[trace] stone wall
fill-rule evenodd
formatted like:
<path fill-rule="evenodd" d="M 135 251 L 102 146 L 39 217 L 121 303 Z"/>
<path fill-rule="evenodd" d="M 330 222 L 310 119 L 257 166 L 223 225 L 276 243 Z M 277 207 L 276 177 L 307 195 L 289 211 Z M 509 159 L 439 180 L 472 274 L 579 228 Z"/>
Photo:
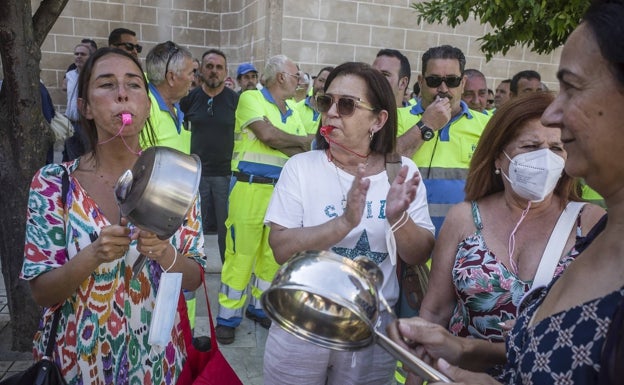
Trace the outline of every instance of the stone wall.
<path fill-rule="evenodd" d="M 428 47 L 445 44 L 453 45 L 461 49 L 467 57 L 467 68 L 476 68 L 484 72 L 492 89 L 502 80 L 523 69 L 534 69 L 541 73 L 545 83 L 552 89 L 557 86 L 555 75 L 559 59 L 560 49 L 549 55 L 536 55 L 523 46 L 512 49 L 505 56 L 497 55 L 487 64 L 476 39 L 488 29 L 474 20 L 453 28 L 443 25 L 416 24 L 416 12 L 410 8 L 411 0 L 150 0 L 70 0 L 42 46 L 41 77 L 50 90 L 55 103 L 60 106 L 65 104 L 65 94 L 60 88 L 65 70 L 73 60 L 73 47 L 83 38 L 92 38 L 101 46 L 106 46 L 109 31 L 120 26 L 136 31 L 139 41 L 144 47 L 142 58 L 157 43 L 169 40 L 188 47 L 198 58 L 208 48 L 221 48 L 227 55 L 230 74 L 234 77 L 238 62 L 251 61 L 261 70 L 266 58 L 279 53 L 287 55 L 300 65 L 304 71 L 314 74 L 322 67 L 352 60 L 371 62 L 380 48 L 397 48 L 409 58 L 412 66 L 412 86 L 421 68 L 421 55 Z M 38 0 L 31 0 L 34 10 L 38 4 Z"/>

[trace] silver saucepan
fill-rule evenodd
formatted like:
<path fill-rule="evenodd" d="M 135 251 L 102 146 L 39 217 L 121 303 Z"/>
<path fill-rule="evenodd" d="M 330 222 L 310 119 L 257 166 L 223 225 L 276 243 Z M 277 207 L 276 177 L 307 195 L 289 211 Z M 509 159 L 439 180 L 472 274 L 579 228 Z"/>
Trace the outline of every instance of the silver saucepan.
<path fill-rule="evenodd" d="M 166 239 L 172 236 L 184 222 L 186 216 L 194 201 L 198 191 L 201 175 L 201 161 L 197 155 L 187 155 L 175 149 L 157 146 L 148 148 L 142 152 L 132 169 L 127 171 L 119 178 L 115 187 L 115 195 L 120 208 L 121 215 L 127 217 L 129 221 L 141 228 L 152 232 L 162 239 Z M 141 254 L 133 265 L 133 279 L 141 271 L 147 260 L 146 256 Z"/>
<path fill-rule="evenodd" d="M 123 216 L 127 217 L 131 222 L 140 227 L 156 234 L 163 239 L 171 237 L 182 224 L 197 195 L 201 174 L 201 160 L 195 155 L 187 155 L 177 150 L 167 147 L 150 147 L 142 152 L 129 174 L 125 173 L 119 178 L 117 188 L 124 193 L 116 195 Z"/>
<path fill-rule="evenodd" d="M 394 357 L 403 362 L 406 367 L 426 380 L 433 382 L 452 382 L 449 378 L 432 367 L 389 338 L 375 327 L 380 313 L 380 305 L 384 305 L 391 312 L 393 311 L 379 292 L 383 279 L 383 274 L 377 265 L 365 257 L 359 257 L 354 260 L 348 259 L 328 251 L 305 251 L 296 254 L 279 269 L 271 285 L 263 294 L 261 300 L 265 311 L 274 321 L 288 332 L 311 343 L 330 349 L 347 351 L 361 349 L 376 342 L 385 349 Z"/>

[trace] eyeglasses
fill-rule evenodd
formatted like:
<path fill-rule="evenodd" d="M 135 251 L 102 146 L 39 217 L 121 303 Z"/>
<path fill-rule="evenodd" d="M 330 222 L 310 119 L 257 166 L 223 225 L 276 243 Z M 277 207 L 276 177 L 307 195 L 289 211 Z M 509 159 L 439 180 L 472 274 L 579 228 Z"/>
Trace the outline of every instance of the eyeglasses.
<path fill-rule="evenodd" d="M 165 72 L 165 77 L 169 70 L 169 65 L 172 59 L 180 50 L 178 46 L 174 43 L 173 42 L 169 42 L 168 58 L 166 63 Z"/>
<path fill-rule="evenodd" d="M 366 109 L 370 111 L 376 110 L 371 105 L 364 101 L 359 98 L 349 97 L 344 96 L 339 98 L 335 102 L 332 95 L 326 95 L 316 95 L 316 105 L 319 112 L 324 113 L 328 112 L 333 104 L 336 103 L 338 112 L 340 116 L 351 116 L 354 112 L 356 107 Z"/>
<path fill-rule="evenodd" d="M 116 47 L 118 47 L 123 46 L 126 51 L 131 52 L 134 50 L 138 51 L 137 52 L 137 53 L 141 53 L 143 47 L 142 46 L 138 44 L 133 44 L 128 42 L 124 42 L 122 43 L 118 43 L 112 44 Z"/>
<path fill-rule="evenodd" d="M 300 79 L 301 75 L 299 73 L 295 74 L 291 74 L 287 72 L 281 72 L 284 74 L 294 77 L 298 80 Z"/>
<path fill-rule="evenodd" d="M 213 99 L 212 97 L 208 99 L 207 104 L 207 113 L 212 117 L 214 116 L 213 105 Z"/>
<path fill-rule="evenodd" d="M 443 82 L 450 88 L 455 88 L 459 86 L 461 82 L 462 78 L 461 76 L 457 76 L 451 75 L 453 76 L 447 76 L 443 77 L 439 76 L 429 76 L 425 77 L 425 82 L 428 87 L 436 88 L 440 86 Z"/>

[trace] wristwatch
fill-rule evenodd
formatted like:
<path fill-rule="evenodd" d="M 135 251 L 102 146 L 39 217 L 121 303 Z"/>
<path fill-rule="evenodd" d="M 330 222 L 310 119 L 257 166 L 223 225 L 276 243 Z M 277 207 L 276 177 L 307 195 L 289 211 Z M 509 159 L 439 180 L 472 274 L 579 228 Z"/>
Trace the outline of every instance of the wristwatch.
<path fill-rule="evenodd" d="M 426 141 L 432 140 L 435 135 L 434 130 L 426 125 L 421 120 L 416 124 L 417 126 L 420 130 L 422 139 Z"/>

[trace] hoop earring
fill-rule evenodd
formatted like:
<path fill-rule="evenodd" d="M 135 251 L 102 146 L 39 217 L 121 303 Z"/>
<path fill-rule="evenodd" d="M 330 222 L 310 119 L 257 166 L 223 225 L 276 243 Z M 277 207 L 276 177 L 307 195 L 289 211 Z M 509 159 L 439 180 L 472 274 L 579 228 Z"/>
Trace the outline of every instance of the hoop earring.
<path fill-rule="evenodd" d="M 370 141 L 372 141 L 374 133 L 372 130 L 369 132 L 369 137 Z"/>

